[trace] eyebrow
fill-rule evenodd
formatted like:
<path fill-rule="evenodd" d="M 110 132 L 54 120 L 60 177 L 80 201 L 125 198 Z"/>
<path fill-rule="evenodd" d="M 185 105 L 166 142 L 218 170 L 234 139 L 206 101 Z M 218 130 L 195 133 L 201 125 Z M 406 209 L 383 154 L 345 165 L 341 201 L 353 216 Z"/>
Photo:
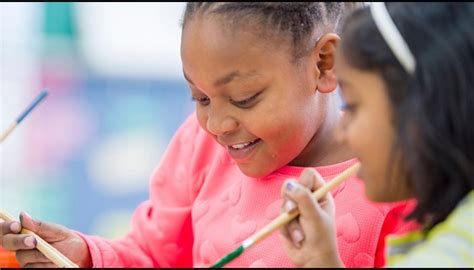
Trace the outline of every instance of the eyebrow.
<path fill-rule="evenodd" d="M 254 71 L 246 74 L 243 74 L 238 71 L 234 71 L 225 75 L 218 79 L 214 82 L 214 86 L 221 86 L 229 83 L 235 79 L 238 78 L 246 78 L 258 76 L 258 73 Z M 194 83 L 192 81 L 186 74 L 183 69 L 183 74 L 186 80 L 190 83 L 194 85 Z"/>

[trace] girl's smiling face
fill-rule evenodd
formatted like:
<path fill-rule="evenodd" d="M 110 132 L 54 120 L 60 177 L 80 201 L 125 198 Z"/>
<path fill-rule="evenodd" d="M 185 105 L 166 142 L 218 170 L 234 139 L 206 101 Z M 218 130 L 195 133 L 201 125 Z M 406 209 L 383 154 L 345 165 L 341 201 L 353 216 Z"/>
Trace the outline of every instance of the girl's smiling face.
<path fill-rule="evenodd" d="M 226 149 L 246 175 L 254 177 L 262 177 L 287 164 L 304 165 L 309 162 L 302 158 L 298 158 L 313 138 L 321 125 L 326 114 L 326 99 L 316 90 L 318 82 L 313 63 L 310 57 L 302 60 L 297 64 L 293 62 L 290 43 L 265 39 L 250 31 L 233 32 L 223 29 L 223 22 L 217 19 L 196 17 L 189 21 L 183 29 L 181 51 L 184 75 L 187 80 L 196 104 L 197 115 L 200 125 L 216 139 Z"/>

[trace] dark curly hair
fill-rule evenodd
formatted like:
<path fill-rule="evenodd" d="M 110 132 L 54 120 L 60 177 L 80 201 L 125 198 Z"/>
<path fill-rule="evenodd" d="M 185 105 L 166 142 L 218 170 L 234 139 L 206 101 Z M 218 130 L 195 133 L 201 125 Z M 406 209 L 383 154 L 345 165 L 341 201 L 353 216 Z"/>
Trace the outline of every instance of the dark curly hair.
<path fill-rule="evenodd" d="M 406 170 L 408 184 L 417 200 L 417 206 L 407 219 L 415 219 L 425 225 L 425 232 L 446 218 L 456 206 L 474 187 L 474 126 L 472 122 L 474 114 L 474 36 L 473 26 L 474 3 L 387 3 L 387 8 L 398 29 L 408 45 L 416 60 L 416 70 L 413 76 L 406 72 L 392 52 L 378 30 L 368 8 L 359 9 L 348 17 L 342 30 L 341 49 L 349 64 L 358 69 L 378 72 L 385 82 L 393 110 L 395 131 L 398 138 L 393 148 L 394 159 L 400 158 L 402 165 Z"/>
<path fill-rule="evenodd" d="M 321 28 L 322 32 L 339 32 L 342 18 L 344 14 L 362 5 L 361 3 L 355 2 L 350 3 L 338 2 L 188 2 L 186 6 L 182 22 L 183 29 L 187 22 L 197 15 L 204 16 L 212 16 L 217 15 L 225 19 L 226 26 L 234 28 L 241 26 L 249 26 L 254 30 L 260 30 L 259 34 L 282 37 L 287 38 L 292 41 L 294 52 L 294 58 L 297 59 L 305 55 L 313 44 L 311 40 L 312 34 L 315 27 Z"/>

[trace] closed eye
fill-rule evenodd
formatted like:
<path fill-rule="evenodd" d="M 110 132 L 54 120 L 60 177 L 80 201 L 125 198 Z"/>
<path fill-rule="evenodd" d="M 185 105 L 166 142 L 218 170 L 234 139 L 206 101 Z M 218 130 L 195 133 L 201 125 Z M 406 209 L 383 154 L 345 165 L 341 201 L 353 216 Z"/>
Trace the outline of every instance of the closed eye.
<path fill-rule="evenodd" d="M 264 91 L 262 90 L 256 94 L 246 99 L 238 101 L 235 101 L 231 100 L 231 103 L 238 107 L 243 108 L 249 108 L 254 105 L 253 101 Z"/>

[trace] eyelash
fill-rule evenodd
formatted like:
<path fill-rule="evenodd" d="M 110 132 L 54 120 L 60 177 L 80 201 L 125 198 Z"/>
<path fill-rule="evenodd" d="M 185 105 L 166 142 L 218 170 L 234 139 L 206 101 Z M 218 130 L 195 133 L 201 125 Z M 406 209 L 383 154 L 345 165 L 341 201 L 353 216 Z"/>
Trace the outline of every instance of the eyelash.
<path fill-rule="evenodd" d="M 262 92 L 261 90 L 260 92 L 251 97 L 244 100 L 238 101 L 236 101 L 230 100 L 231 103 L 238 107 L 243 108 L 248 108 L 252 105 L 248 103 L 252 102 L 257 96 L 259 96 Z M 208 97 L 201 98 L 197 98 L 193 96 L 191 98 L 192 101 L 197 102 L 201 105 L 203 106 L 207 106 L 208 105 L 210 101 Z"/>
<path fill-rule="evenodd" d="M 197 102 L 201 105 L 204 106 L 208 105 L 210 101 L 208 97 L 202 98 L 197 98 L 193 96 L 191 98 L 192 101 Z"/>
<path fill-rule="evenodd" d="M 232 101 L 231 99 L 231 103 L 232 103 L 237 106 L 241 108 L 248 108 L 252 105 L 248 103 L 250 103 L 258 96 L 260 95 L 262 91 L 259 92 L 253 96 L 244 100 L 238 101 Z"/>

